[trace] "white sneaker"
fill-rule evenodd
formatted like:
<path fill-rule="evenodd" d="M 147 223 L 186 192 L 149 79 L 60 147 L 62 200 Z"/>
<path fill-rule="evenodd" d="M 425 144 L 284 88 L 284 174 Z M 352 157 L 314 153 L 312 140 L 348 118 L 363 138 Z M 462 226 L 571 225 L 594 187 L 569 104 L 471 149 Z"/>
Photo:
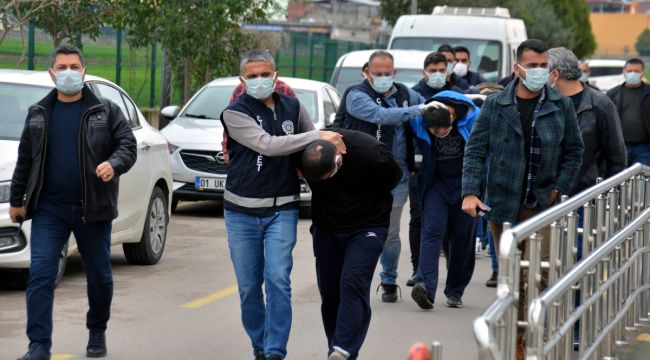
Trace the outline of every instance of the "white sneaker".
<path fill-rule="evenodd" d="M 482 251 L 482 247 L 481 242 L 479 237 L 476 238 L 476 242 L 475 251 L 476 255 L 480 255 Z"/>
<path fill-rule="evenodd" d="M 334 346 L 334 352 L 332 352 L 328 358 L 328 360 L 347 360 L 350 355 L 350 354 L 341 348 L 337 346 Z"/>

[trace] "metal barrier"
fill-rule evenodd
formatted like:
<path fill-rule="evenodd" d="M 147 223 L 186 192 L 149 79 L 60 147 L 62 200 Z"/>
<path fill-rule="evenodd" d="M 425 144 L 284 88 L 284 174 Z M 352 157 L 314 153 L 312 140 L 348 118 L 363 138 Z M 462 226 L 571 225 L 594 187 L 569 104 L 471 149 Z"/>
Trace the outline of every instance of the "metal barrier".
<path fill-rule="evenodd" d="M 474 322 L 474 333 L 479 346 L 479 359 L 512 359 L 516 358 L 517 332 L 525 333 L 526 359 L 579 359 L 612 357 L 615 346 L 625 344 L 625 331 L 632 329 L 638 321 L 647 320 L 650 300 L 650 193 L 650 167 L 635 165 L 569 199 L 564 197 L 562 203 L 512 228 L 505 223 L 499 246 L 499 274 L 496 299 Z M 527 269 L 527 320 L 518 320 L 518 314 L 521 269 Z M 550 226 L 549 261 L 542 261 L 542 237 L 539 231 Z M 576 356 L 573 351 L 574 326 L 579 323 L 580 351 Z M 530 260 L 524 260 L 518 247 L 528 241 Z M 547 273 L 549 287 L 543 290 L 542 270 Z M 579 240 L 582 246 L 582 260 L 577 262 L 577 246 Z M 573 301 L 577 295 L 580 299 L 579 306 Z M 579 217 L 583 218 L 583 225 L 579 226 Z M 577 215 L 582 208 L 583 216 Z"/>

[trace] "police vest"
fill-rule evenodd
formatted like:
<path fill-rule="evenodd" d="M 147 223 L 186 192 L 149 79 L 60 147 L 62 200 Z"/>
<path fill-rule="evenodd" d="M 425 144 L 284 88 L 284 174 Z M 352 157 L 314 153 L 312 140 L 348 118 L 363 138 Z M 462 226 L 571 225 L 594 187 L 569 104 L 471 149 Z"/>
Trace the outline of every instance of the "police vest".
<path fill-rule="evenodd" d="M 343 128 L 365 132 L 375 137 L 382 142 L 387 145 L 389 149 L 392 149 L 395 135 L 395 126 L 391 125 L 380 125 L 376 124 L 356 118 L 346 111 L 343 123 Z M 384 95 L 378 93 L 373 89 L 368 80 L 364 80 L 361 84 L 354 86 L 352 90 L 357 90 L 365 93 L 375 101 L 379 105 L 385 108 L 391 107 L 385 100 Z M 407 87 L 398 83 L 393 83 L 397 89 L 396 98 L 398 106 L 410 106 L 409 100 L 410 96 Z"/>
<path fill-rule="evenodd" d="M 300 199 L 300 185 L 290 156 L 265 156 L 239 143 L 231 137 L 223 119 L 223 112 L 221 118 L 227 137 L 229 160 L 226 187 L 224 194 L 224 208 L 233 211 L 238 211 L 255 215 L 264 215 L 275 211 L 279 208 L 288 208 L 297 207 Z M 233 104 L 226 109 L 246 114 L 250 117 L 250 121 L 254 122 L 270 135 L 279 136 L 293 135 L 298 128 L 298 122 L 300 109 L 299 100 L 276 93 L 272 94 L 274 101 L 274 109 L 270 108 L 260 101 L 245 93 Z"/>

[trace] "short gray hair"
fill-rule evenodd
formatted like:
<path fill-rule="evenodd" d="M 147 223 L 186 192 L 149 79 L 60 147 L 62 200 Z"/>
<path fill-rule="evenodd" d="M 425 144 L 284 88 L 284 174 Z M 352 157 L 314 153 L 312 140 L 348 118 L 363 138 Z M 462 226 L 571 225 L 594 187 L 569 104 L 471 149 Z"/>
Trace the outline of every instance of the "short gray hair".
<path fill-rule="evenodd" d="M 81 65 L 84 66 L 84 58 L 82 53 L 80 49 L 74 45 L 68 44 L 63 44 L 53 50 L 50 55 L 49 60 L 51 69 L 53 67 L 57 56 L 62 54 L 65 55 L 79 55 Z"/>
<path fill-rule="evenodd" d="M 244 72 L 244 65 L 250 62 L 262 61 L 271 63 L 274 71 L 276 70 L 276 66 L 274 58 L 270 51 L 267 49 L 253 49 L 244 55 L 241 60 L 240 65 L 240 73 L 243 74 Z"/>
<path fill-rule="evenodd" d="M 375 58 L 383 57 L 388 58 L 392 61 L 394 62 L 394 58 L 392 54 L 390 52 L 383 50 L 376 50 L 378 51 L 374 51 L 370 56 L 368 62 L 369 66 L 372 63 Z"/>
<path fill-rule="evenodd" d="M 569 49 L 562 47 L 551 48 L 548 52 L 549 56 L 549 71 L 558 70 L 560 78 L 567 80 L 577 80 L 581 78 L 582 73 L 579 67 L 579 60 L 575 54 Z"/>

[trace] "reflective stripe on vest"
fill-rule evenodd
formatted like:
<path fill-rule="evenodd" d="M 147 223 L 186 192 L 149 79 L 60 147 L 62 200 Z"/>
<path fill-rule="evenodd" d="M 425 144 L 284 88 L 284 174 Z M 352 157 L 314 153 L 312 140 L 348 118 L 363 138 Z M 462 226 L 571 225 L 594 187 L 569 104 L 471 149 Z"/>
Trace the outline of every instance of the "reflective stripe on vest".
<path fill-rule="evenodd" d="M 280 206 L 299 201 L 301 196 L 299 194 L 287 196 L 283 196 L 271 198 L 255 198 L 243 197 L 235 194 L 227 190 L 225 190 L 223 195 L 225 200 L 235 205 L 248 208 L 269 208 L 275 206 Z"/>

